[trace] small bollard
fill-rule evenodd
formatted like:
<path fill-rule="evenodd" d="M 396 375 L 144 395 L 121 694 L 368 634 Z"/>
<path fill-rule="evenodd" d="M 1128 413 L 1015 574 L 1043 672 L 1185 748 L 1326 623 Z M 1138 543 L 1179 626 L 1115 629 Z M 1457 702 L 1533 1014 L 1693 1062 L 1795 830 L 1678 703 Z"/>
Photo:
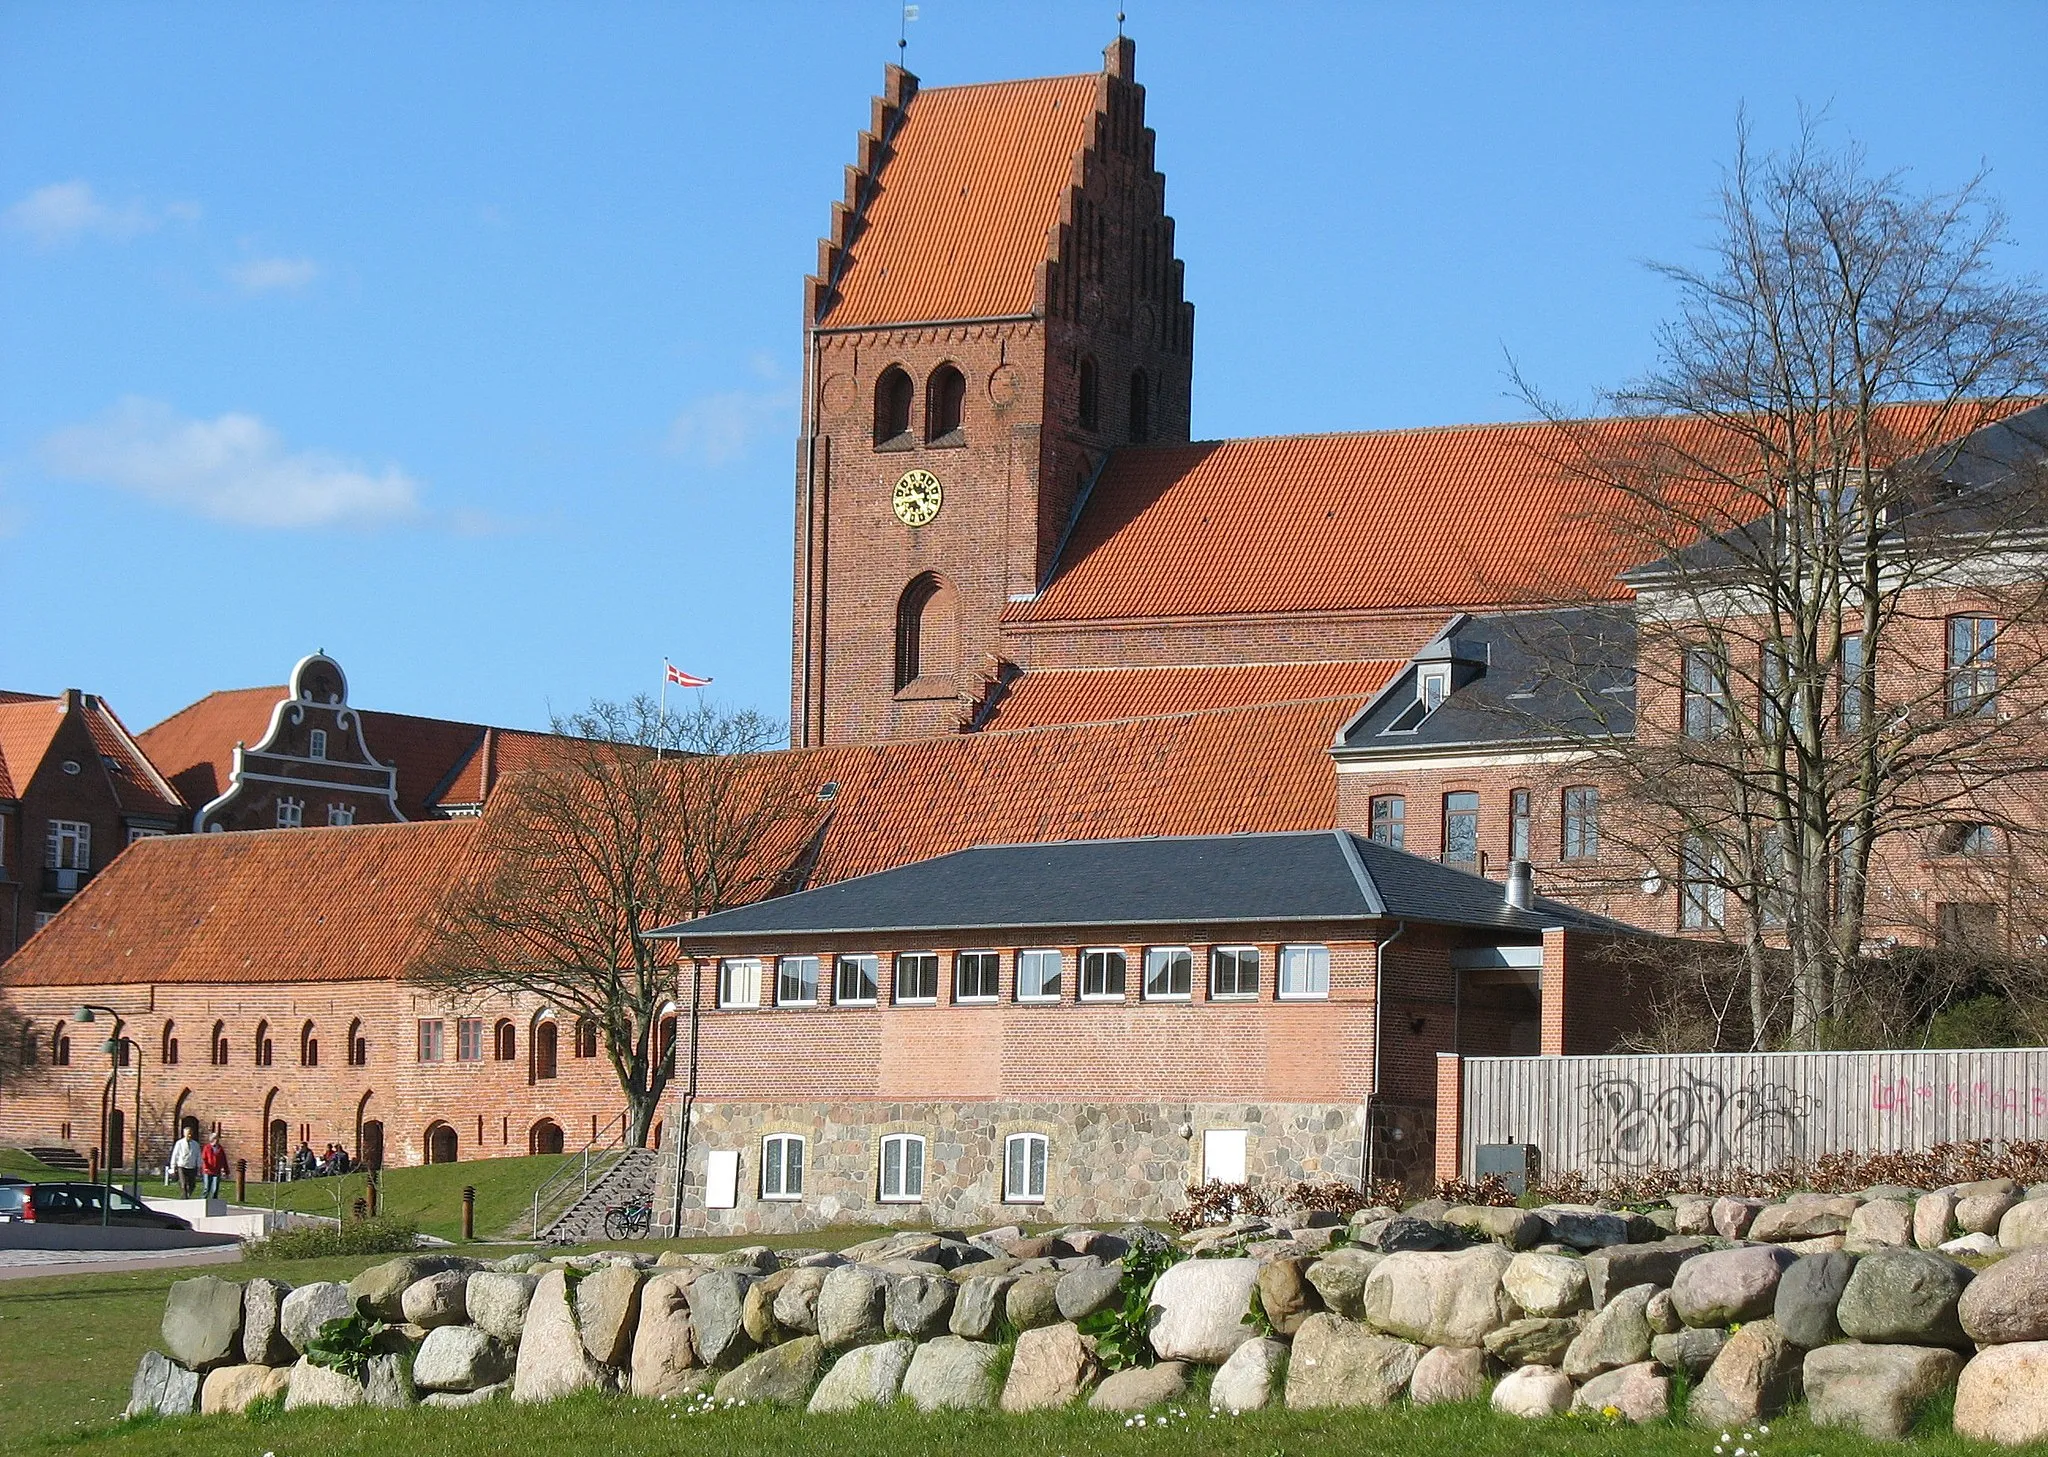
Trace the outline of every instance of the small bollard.
<path fill-rule="evenodd" d="M 237 1160 L 236 1171 L 236 1204 L 245 1206 L 247 1202 L 247 1176 L 248 1162 L 245 1157 Z"/>
<path fill-rule="evenodd" d="M 367 1202 L 365 1198 L 359 1197 L 353 1201 L 352 1212 L 355 1219 L 362 1222 L 367 1216 Z"/>
<path fill-rule="evenodd" d="M 465 1242 L 474 1241 L 475 1203 L 476 1192 L 474 1186 L 464 1186 L 461 1193 L 462 1211 L 462 1237 Z"/>
<path fill-rule="evenodd" d="M 366 1192 L 368 1209 L 370 1217 L 374 1218 L 378 1215 L 379 1201 L 379 1192 L 378 1185 L 374 1182 L 370 1182 L 367 1186 Z"/>
<path fill-rule="evenodd" d="M 96 1184 L 100 1182 L 100 1173 L 101 1159 L 100 1150 L 95 1147 L 89 1151 L 89 1182 Z"/>

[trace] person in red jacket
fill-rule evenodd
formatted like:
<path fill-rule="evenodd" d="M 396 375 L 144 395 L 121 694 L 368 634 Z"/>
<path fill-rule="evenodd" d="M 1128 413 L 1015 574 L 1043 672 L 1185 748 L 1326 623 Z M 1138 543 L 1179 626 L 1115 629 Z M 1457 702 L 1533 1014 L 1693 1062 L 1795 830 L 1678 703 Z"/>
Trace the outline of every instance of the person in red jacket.
<path fill-rule="evenodd" d="M 216 1130 L 201 1151 L 201 1171 L 204 1176 L 204 1197 L 210 1200 L 218 1198 L 222 1178 L 227 1170 L 227 1160 L 220 1133 Z"/>

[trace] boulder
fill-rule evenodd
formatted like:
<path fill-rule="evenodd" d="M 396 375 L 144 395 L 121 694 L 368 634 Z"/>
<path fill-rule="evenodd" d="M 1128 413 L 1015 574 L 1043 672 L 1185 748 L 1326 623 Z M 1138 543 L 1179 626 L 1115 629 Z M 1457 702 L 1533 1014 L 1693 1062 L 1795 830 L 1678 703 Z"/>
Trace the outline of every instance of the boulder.
<path fill-rule="evenodd" d="M 1050 1325 L 1061 1319 L 1057 1296 L 1059 1286 L 1065 1276 L 1056 1269 L 1024 1273 L 1009 1287 L 1005 1302 L 1005 1311 L 1010 1324 L 1019 1331 Z"/>
<path fill-rule="evenodd" d="M 630 1386 L 633 1396 L 664 1398 L 681 1391 L 691 1373 L 699 1369 L 685 1284 L 672 1274 L 656 1274 L 641 1288 L 638 1323 L 632 1340 Z"/>
<path fill-rule="evenodd" d="M 970 1340 L 995 1341 L 1000 1334 L 1007 1291 L 1018 1277 L 1007 1273 L 993 1275 L 972 1277 L 960 1284 L 949 1322 L 951 1334 Z"/>
<path fill-rule="evenodd" d="M 1278 1334 L 1291 1336 L 1307 1316 L 1323 1306 L 1314 1286 L 1307 1281 L 1307 1273 L 1313 1261 L 1308 1255 L 1268 1259 L 1261 1264 L 1258 1275 L 1257 1290 L 1262 1310 L 1271 1329 Z"/>
<path fill-rule="evenodd" d="M 1846 1230 L 1845 1249 L 1855 1253 L 1885 1248 L 1910 1248 L 1914 1243 L 1913 1205 L 1902 1200 L 1877 1199 L 1862 1204 L 1851 1217 Z"/>
<path fill-rule="evenodd" d="M 1056 1287 L 1056 1308 L 1065 1321 L 1078 1321 L 1120 1303 L 1124 1266 L 1117 1261 L 1094 1269 L 1078 1269 L 1063 1276 Z M 1098 1240 L 1110 1237 L 1098 1236 Z"/>
<path fill-rule="evenodd" d="M 1561 1371 L 1543 1366 L 1523 1366 L 1510 1373 L 1495 1386 L 1491 1399 L 1492 1410 L 1503 1414 L 1530 1419 L 1543 1419 L 1563 1414 L 1569 1409 L 1574 1398 L 1574 1386 Z"/>
<path fill-rule="evenodd" d="M 1682 1319 L 1678 1316 L 1669 1288 L 1657 1290 L 1645 1308 L 1645 1316 L 1654 1334 L 1672 1334 L 1684 1328 Z"/>
<path fill-rule="evenodd" d="M 1096 1389 L 1088 1403 L 1093 1410 L 1135 1414 L 1178 1399 L 1184 1395 L 1188 1382 L 1188 1365 L 1180 1361 L 1162 1361 L 1151 1367 L 1133 1367 L 1111 1374 Z"/>
<path fill-rule="evenodd" d="M 1673 1371 L 1683 1370 L 1693 1377 L 1701 1376 L 1710 1368 L 1729 1338 L 1725 1330 L 1717 1328 L 1686 1328 L 1677 1332 L 1654 1336 L 1651 1345 L 1651 1357 L 1658 1365 Z"/>
<path fill-rule="evenodd" d="M 1651 1285 L 1642 1285 L 1623 1292 L 1587 1320 L 1580 1333 L 1567 1350 L 1561 1369 L 1577 1383 L 1609 1371 L 1646 1362 L 1650 1358 L 1653 1335 L 1645 1313 L 1650 1298 L 1657 1290 Z"/>
<path fill-rule="evenodd" d="M 1450 1208 L 1442 1216 L 1443 1222 L 1474 1236 L 1494 1241 L 1513 1251 L 1525 1250 L 1547 1237 L 1549 1227 L 1541 1217 L 1532 1212 L 1513 1207 L 1467 1205 Z"/>
<path fill-rule="evenodd" d="M 1369 1327 L 1324 1312 L 1307 1317 L 1295 1336 L 1287 1369 L 1285 1403 L 1291 1409 L 1355 1406 L 1385 1407 L 1391 1404 L 1406 1387 L 1425 1349 L 1421 1346 L 1380 1334 Z"/>
<path fill-rule="evenodd" d="M 1935 1249 L 1954 1234 L 1953 1221 L 1957 1197 L 1953 1190 L 1938 1190 L 1916 1199 L 1913 1208 L 1913 1235 L 1915 1244 L 1922 1249 Z"/>
<path fill-rule="evenodd" d="M 1690 1327 L 1725 1326 L 1771 1314 L 1782 1272 L 1800 1257 L 1778 1248 L 1757 1247 L 1712 1252 L 1694 1257 L 1681 1266 L 1670 1290 L 1678 1316 Z"/>
<path fill-rule="evenodd" d="M 901 1381 L 901 1395 L 921 1411 L 948 1409 L 985 1409 L 996 1404 L 996 1371 L 1001 1353 L 997 1346 L 946 1335 L 917 1346 Z"/>
<path fill-rule="evenodd" d="M 532 1274 L 478 1271 L 467 1276 L 464 1302 L 470 1321 L 491 1336 L 515 1349 L 521 1335 L 527 1308 L 539 1279 Z"/>
<path fill-rule="evenodd" d="M 1958 1302 L 1958 1316 L 1965 1335 L 1981 1346 L 2048 1340 L 2048 1247 L 2018 1250 L 1975 1276 Z"/>
<path fill-rule="evenodd" d="M 818 1334 L 817 1303 L 824 1282 L 830 1270 L 827 1266 L 797 1266 L 785 1272 L 780 1287 L 774 1292 L 771 1313 L 777 1326 L 783 1330 L 803 1334 Z"/>
<path fill-rule="evenodd" d="M 1375 1267 L 1365 1286 L 1364 1307 L 1366 1321 L 1384 1331 L 1426 1345 L 1478 1347 L 1487 1333 L 1508 1323 L 1507 1302 L 1502 1290 L 1502 1276 L 1514 1257 L 1498 1246 L 1487 1245 L 1450 1253 L 1406 1252 L 1390 1256 Z"/>
<path fill-rule="evenodd" d="M 1575 1249 L 1587 1251 L 1628 1243 L 1629 1234 L 1626 1216 L 1584 1205 L 1551 1205 L 1531 1211 L 1547 1225 L 1550 1239 Z"/>
<path fill-rule="evenodd" d="M 1256 1338 L 1239 1346 L 1215 1373 L 1210 1388 L 1211 1407 L 1234 1413 L 1266 1409 L 1279 1393 L 1280 1380 L 1288 1359 L 1288 1346 L 1272 1338 Z"/>
<path fill-rule="evenodd" d="M 391 1323 L 404 1322 L 403 1297 L 409 1287 L 430 1275 L 453 1270 L 468 1272 L 481 1268 L 481 1262 L 461 1256 L 441 1254 L 405 1255 L 373 1266 L 358 1274 L 348 1285 L 358 1309 Z"/>
<path fill-rule="evenodd" d="M 1790 1343 L 1808 1349 L 1824 1346 L 1842 1337 L 1836 1317 L 1838 1305 L 1856 1264 L 1856 1257 L 1844 1252 L 1804 1255 L 1787 1268 L 1779 1282 L 1772 1315 Z"/>
<path fill-rule="evenodd" d="M 1463 1232 L 1440 1220 L 1404 1214 L 1361 1226 L 1353 1223 L 1354 1237 L 1359 1244 L 1381 1253 L 1440 1250 L 1462 1248 L 1468 1241 Z"/>
<path fill-rule="evenodd" d="M 1968 1182 L 1952 1186 L 1959 1201 L 1973 1196 L 1987 1194 L 2019 1197 L 2025 1192 L 2022 1186 L 2012 1178 L 1999 1177 Z"/>
<path fill-rule="evenodd" d="M 1713 1232 L 1727 1239 L 1740 1239 L 1746 1236 L 1751 1224 L 1766 1202 L 1754 1199 L 1724 1197 L 1714 1200 L 1711 1211 Z"/>
<path fill-rule="evenodd" d="M 1000 1400 L 1002 1410 L 1016 1412 L 1070 1405 L 1094 1384 L 1101 1371 L 1092 1340 L 1082 1336 L 1074 1323 L 1065 1322 L 1020 1333 Z"/>
<path fill-rule="evenodd" d="M 2023 1201 L 2008 1210 L 2000 1222 L 1997 1235 L 2000 1246 L 2007 1249 L 2022 1248 L 2033 1245 L 2048 1244 L 2048 1199 Z"/>
<path fill-rule="evenodd" d="M 247 1281 L 243 1288 L 243 1312 L 240 1342 L 242 1362 L 264 1366 L 289 1366 L 297 1355 L 281 1328 L 281 1306 L 292 1287 L 281 1282 L 265 1278 L 257 1278 Z"/>
<path fill-rule="evenodd" d="M 1575 1411 L 1640 1424 L 1665 1419 L 1670 1410 L 1670 1380 L 1656 1364 L 1644 1361 L 1608 1371 L 1589 1380 L 1576 1393 L 1571 1407 Z"/>
<path fill-rule="evenodd" d="M 1534 1317 L 1558 1317 L 1589 1309 L 1592 1305 L 1586 1262 L 1566 1256 L 1536 1253 L 1524 1253 L 1514 1256 L 1503 1273 L 1502 1285 L 1509 1297 L 1527 1314 Z"/>
<path fill-rule="evenodd" d="M 718 1379 L 714 1392 L 717 1400 L 753 1404 L 805 1406 L 824 1371 L 825 1350 L 818 1336 L 802 1336 L 754 1354 Z"/>
<path fill-rule="evenodd" d="M 1674 1196 L 1671 1202 L 1674 1214 L 1674 1231 L 1679 1234 L 1702 1235 L 1715 1233 L 1713 1218 L 1714 1199 L 1703 1196 Z"/>
<path fill-rule="evenodd" d="M 131 1385 L 131 1397 L 124 1414 L 130 1418 L 152 1413 L 167 1416 L 187 1415 L 196 1410 L 200 1396 L 201 1378 L 199 1373 L 186 1369 L 157 1351 L 147 1350 L 142 1356 Z"/>
<path fill-rule="evenodd" d="M 413 1360 L 413 1380 L 423 1390 L 470 1391 L 504 1382 L 514 1374 L 514 1354 L 476 1326 L 443 1325 L 429 1330 Z"/>
<path fill-rule="evenodd" d="M 1595 1309 L 1606 1305 L 1619 1292 L 1642 1284 L 1661 1289 L 1670 1287 L 1680 1266 L 1687 1260 L 1713 1248 L 1706 1240 L 1686 1237 L 1667 1237 L 1647 1243 L 1615 1246 L 1589 1253 L 1582 1261 L 1590 1287 L 1591 1303 Z"/>
<path fill-rule="evenodd" d="M 638 1320 L 644 1274 L 634 1266 L 613 1264 L 591 1272 L 575 1286 L 575 1311 L 585 1346 L 592 1358 L 608 1366 L 618 1367 L 626 1365 Z"/>
<path fill-rule="evenodd" d="M 1487 1394 L 1486 1352 L 1475 1348 L 1435 1347 L 1426 1351 L 1417 1362 L 1410 1379 L 1409 1400 L 1417 1406 L 1470 1401 Z"/>
<path fill-rule="evenodd" d="M 864 1406 L 883 1406 L 895 1402 L 916 1348 L 914 1341 L 898 1338 L 855 1348 L 842 1354 L 827 1372 L 812 1395 L 808 1408 L 812 1413 L 841 1412 Z"/>
<path fill-rule="evenodd" d="M 1771 1205 L 1759 1211 L 1754 1218 L 1747 1233 L 1749 1239 L 1762 1242 L 1783 1243 L 1845 1233 L 1858 1203 L 1849 1198 Z"/>
<path fill-rule="evenodd" d="M 1238 1346 L 1256 1334 L 1248 1322 L 1250 1295 L 1258 1280 L 1259 1262 L 1248 1258 L 1186 1259 L 1162 1272 L 1150 1297 L 1156 1309 L 1150 1331 L 1151 1345 L 1159 1358 L 1219 1366 Z"/>
<path fill-rule="evenodd" d="M 432 1392 L 421 1395 L 420 1406 L 427 1408 L 445 1410 L 460 1410 L 484 1405 L 499 1400 L 510 1399 L 512 1383 L 508 1381 L 470 1391 L 460 1392 Z"/>
<path fill-rule="evenodd" d="M 1725 1344 L 1691 1394 L 1689 1411 L 1693 1420 L 1702 1425 L 1724 1427 L 1774 1416 L 1799 1395 L 1802 1353 L 1788 1342 L 1773 1320 L 1764 1317 L 1745 1324 Z"/>
<path fill-rule="evenodd" d="M 539 1279 L 527 1311 L 515 1360 L 512 1397 L 519 1402 L 547 1401 L 582 1390 L 609 1386 L 611 1373 L 591 1357 L 576 1326 L 563 1271 L 554 1268 Z"/>
<path fill-rule="evenodd" d="M 957 1287 L 943 1276 L 914 1275 L 897 1278 L 889 1283 L 885 1300 L 885 1331 L 890 1335 L 899 1335 L 921 1340 L 947 1331 Z"/>
<path fill-rule="evenodd" d="M 427 1329 L 467 1322 L 466 1287 L 471 1274 L 461 1271 L 444 1271 L 423 1278 L 407 1288 L 401 1295 L 400 1303 L 405 1322 Z"/>
<path fill-rule="evenodd" d="M 1848 1338 L 1869 1343 L 1964 1347 L 1969 1343 L 1958 1317 L 1958 1303 L 1972 1277 L 1970 1269 L 1939 1253 L 1919 1250 L 1884 1250 L 1861 1256 L 1845 1287 L 1836 1312 L 1837 1323 Z"/>
<path fill-rule="evenodd" d="M 1966 1362 L 1959 1377 L 1954 1404 L 1954 1428 L 1958 1436 L 2012 1446 L 2048 1441 L 2048 1342 L 2035 1341 L 1996 1345 L 1980 1352 Z"/>
<path fill-rule="evenodd" d="M 283 1397 L 288 1390 L 290 1379 L 290 1366 L 276 1367 L 261 1363 L 249 1363 L 215 1368 L 206 1374 L 200 1390 L 199 1412 L 210 1415 L 244 1413 L 257 1402 L 273 1397 Z"/>
<path fill-rule="evenodd" d="M 1999 1253 L 2000 1247 L 1997 1236 L 1980 1233 L 1972 1233 L 1944 1241 L 1938 1248 L 1941 1253 L 1953 1256 L 1985 1256 Z"/>
<path fill-rule="evenodd" d="M 295 1351 L 303 1352 L 324 1326 L 334 1320 L 347 1318 L 357 1312 L 348 1286 L 333 1282 L 313 1282 L 294 1289 L 280 1301 L 279 1325 L 282 1335 Z"/>
<path fill-rule="evenodd" d="M 721 1369 L 736 1366 L 753 1348 L 743 1322 L 745 1295 L 755 1275 L 735 1269 L 720 1269 L 702 1273 L 688 1288 L 693 1341 L 702 1364 Z M 879 1336 L 880 1312 L 880 1277 L 868 1277 L 862 1272 L 875 1299 L 874 1328 Z"/>
<path fill-rule="evenodd" d="M 2004 1216 L 2021 1201 L 2018 1195 L 2007 1192 L 1986 1192 L 1960 1198 L 1955 1206 L 1954 1223 L 1962 1232 L 1995 1234 L 1999 1231 Z"/>
<path fill-rule="evenodd" d="M 1349 1319 L 1363 1319 L 1363 1287 L 1372 1270 L 1385 1256 L 1381 1253 L 1350 1247 L 1341 1247 L 1327 1253 L 1309 1266 L 1305 1276 L 1327 1310 Z"/>
<path fill-rule="evenodd" d="M 175 1281 L 171 1286 L 161 1324 L 162 1341 L 169 1356 L 190 1370 L 203 1370 L 240 1361 L 244 1295 L 239 1284 L 210 1276 Z"/>
<path fill-rule="evenodd" d="M 1851 1426 L 1876 1440 L 1899 1440 L 1906 1436 L 1923 1406 L 1955 1385 L 1964 1362 L 1954 1350 L 1929 1347 L 1840 1343 L 1809 1351 L 1803 1362 L 1803 1382 L 1809 1420 L 1820 1426 Z"/>
<path fill-rule="evenodd" d="M 1489 1333 L 1483 1340 L 1483 1348 L 1506 1366 L 1542 1365 L 1559 1366 L 1581 1328 L 1581 1321 L 1573 1318 L 1542 1318 L 1530 1317 L 1512 1322 Z"/>
<path fill-rule="evenodd" d="M 373 1356 L 367 1362 L 360 1378 L 301 1359 L 289 1369 L 284 1407 L 287 1411 L 307 1407 L 344 1407 L 367 1406 L 397 1410 L 416 1404 L 416 1396 L 402 1357 L 394 1354 Z"/>

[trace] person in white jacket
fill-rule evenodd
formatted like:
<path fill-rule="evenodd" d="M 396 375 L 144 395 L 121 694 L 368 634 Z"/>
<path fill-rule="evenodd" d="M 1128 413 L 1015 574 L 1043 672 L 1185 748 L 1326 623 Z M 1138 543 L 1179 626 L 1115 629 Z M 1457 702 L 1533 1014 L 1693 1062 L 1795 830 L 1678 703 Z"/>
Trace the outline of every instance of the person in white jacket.
<path fill-rule="evenodd" d="M 200 1173 L 202 1153 L 199 1141 L 189 1130 L 184 1130 L 174 1145 L 171 1156 L 171 1163 L 176 1172 L 183 1197 L 189 1198 L 193 1197 Z"/>

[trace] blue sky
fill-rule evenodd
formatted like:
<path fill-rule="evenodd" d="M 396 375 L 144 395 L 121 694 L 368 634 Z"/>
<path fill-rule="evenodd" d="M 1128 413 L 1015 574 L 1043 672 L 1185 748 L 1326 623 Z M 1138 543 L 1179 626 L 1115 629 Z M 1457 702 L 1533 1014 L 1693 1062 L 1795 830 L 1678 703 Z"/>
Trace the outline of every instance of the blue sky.
<path fill-rule="evenodd" d="M 214 688 L 273 682 L 314 646 L 338 655 L 364 705 L 525 726 L 591 698 L 657 688 L 663 655 L 715 679 L 726 699 L 786 713 L 791 519 L 800 288 L 897 33 L 895 4 L 23 4 L 0 8 L 0 604 L 0 688 L 100 690 L 139 729 Z M 1223 5 L 1132 0 L 1130 21 L 1197 319 L 1195 432 L 1218 436 L 1520 418 L 1503 376 L 1508 353 L 1554 396 L 1582 401 L 1640 368 L 1670 296 L 1641 260 L 1686 258 L 1710 236 L 1709 198 L 1745 104 L 1766 143 L 1786 137 L 1803 102 L 1926 187 L 1955 185 L 1985 164 L 2014 224 L 2013 272 L 2048 272 L 2047 5 Z M 1115 4 L 923 2 L 908 59 L 927 85 L 1096 69 Z"/>

